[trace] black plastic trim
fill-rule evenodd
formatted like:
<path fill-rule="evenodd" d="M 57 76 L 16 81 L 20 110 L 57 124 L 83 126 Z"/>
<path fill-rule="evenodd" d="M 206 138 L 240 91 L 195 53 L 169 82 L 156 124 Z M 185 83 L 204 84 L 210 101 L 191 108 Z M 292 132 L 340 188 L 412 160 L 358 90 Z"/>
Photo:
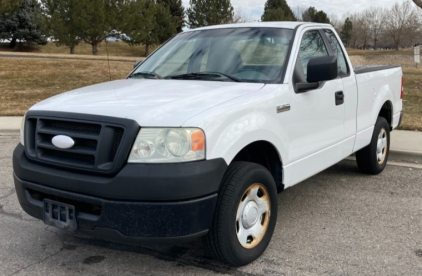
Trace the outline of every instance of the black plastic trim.
<path fill-rule="evenodd" d="M 335 102 L 336 106 L 344 104 L 344 100 L 345 96 L 343 92 L 344 91 L 339 91 L 335 93 Z"/>
<path fill-rule="evenodd" d="M 43 201 L 31 198 L 28 190 L 38 191 L 47 194 L 46 199 L 59 202 L 66 199 L 66 205 L 75 206 L 75 215 L 78 226 L 76 230 L 100 238 L 121 242 L 136 240 L 143 242 L 149 241 L 156 242 L 169 242 L 190 240 L 206 234 L 211 224 L 218 195 L 214 194 L 196 199 L 174 202 L 151 202 L 106 200 L 50 188 L 21 180 L 14 175 L 16 192 L 20 203 L 25 212 L 38 219 L 43 220 Z M 93 216 L 78 209 L 78 202 L 97 204 L 102 207 L 101 215 Z"/>
<path fill-rule="evenodd" d="M 400 66 L 355 66 L 354 69 L 355 74 L 357 75 L 367 73 L 374 72 L 391 69 L 398 68 L 400 68 Z"/>
<path fill-rule="evenodd" d="M 13 166 L 15 174 L 21 179 L 30 182 L 67 191 L 108 199 L 118 200 L 167 201 L 175 201 L 202 197 L 217 192 L 222 178 L 227 168 L 225 160 L 221 158 L 194 162 L 166 164 L 126 164 L 116 176 L 112 177 L 70 171 L 42 164 L 28 159 L 24 152 L 24 148 L 20 143 L 16 148 L 13 155 Z"/>
<path fill-rule="evenodd" d="M 170 245 L 183 244 L 195 241 L 204 236 L 206 236 L 209 230 L 208 229 L 203 231 L 188 235 L 183 236 L 171 237 L 129 237 L 124 235 L 117 230 L 108 228 L 98 227 L 93 230 L 81 229 L 78 230 L 80 233 L 100 239 L 102 239 L 122 244 L 133 245 Z"/>
<path fill-rule="evenodd" d="M 82 139 L 92 139 L 98 141 L 98 147 L 100 147 L 102 141 L 109 139 L 108 134 L 114 134 L 115 132 L 107 131 L 114 127 L 124 129 L 124 133 L 119 146 L 112 163 L 108 163 L 106 167 L 104 164 L 95 164 L 96 166 L 89 164 L 80 163 L 76 164 L 72 164 L 64 162 L 58 162 L 54 160 L 48 160 L 48 158 L 41 159 L 37 157 L 34 151 L 28 148 L 30 145 L 35 146 L 33 141 L 28 140 L 29 135 L 26 135 L 30 132 L 38 133 L 37 131 L 44 133 L 48 133 L 47 130 L 28 129 L 31 127 L 31 123 L 26 123 L 25 126 L 25 148 L 26 156 L 35 162 L 58 167 L 68 170 L 74 170 L 89 173 L 93 173 L 107 175 L 114 175 L 118 173 L 125 163 L 138 133 L 139 133 L 140 127 L 134 120 L 112 117 L 86 114 L 51 111 L 28 111 L 26 117 L 26 121 L 37 120 L 40 118 L 50 120 L 57 120 L 73 122 L 78 122 L 84 124 L 100 124 L 104 129 L 102 135 L 97 137 L 88 134 Z M 98 151 L 97 154 L 105 154 L 101 151 Z M 62 134 L 68 134 L 65 130 Z M 112 148 L 106 149 L 111 152 Z"/>
<path fill-rule="evenodd" d="M 287 70 L 288 66 L 291 61 L 290 61 L 292 54 L 293 46 L 297 36 L 297 32 L 299 28 L 300 27 L 305 24 L 299 24 L 294 28 L 292 38 L 290 42 L 289 48 L 287 53 L 285 65 L 283 69 L 280 81 L 281 84 L 285 83 L 286 73 L 287 75 Z"/>

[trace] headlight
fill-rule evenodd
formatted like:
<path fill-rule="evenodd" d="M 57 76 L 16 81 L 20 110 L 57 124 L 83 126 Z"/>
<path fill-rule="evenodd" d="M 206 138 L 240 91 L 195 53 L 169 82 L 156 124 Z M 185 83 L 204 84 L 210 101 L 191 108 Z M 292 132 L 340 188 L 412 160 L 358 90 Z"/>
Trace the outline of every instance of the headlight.
<path fill-rule="evenodd" d="M 20 134 L 20 142 L 24 147 L 24 132 L 25 122 L 26 114 L 25 114 L 22 119 L 21 123 Z"/>
<path fill-rule="evenodd" d="M 205 159 L 205 137 L 204 133 L 201 129 L 193 128 L 142 128 L 138 135 L 134 144 L 128 160 L 129 163 L 168 163 L 185 162 Z"/>

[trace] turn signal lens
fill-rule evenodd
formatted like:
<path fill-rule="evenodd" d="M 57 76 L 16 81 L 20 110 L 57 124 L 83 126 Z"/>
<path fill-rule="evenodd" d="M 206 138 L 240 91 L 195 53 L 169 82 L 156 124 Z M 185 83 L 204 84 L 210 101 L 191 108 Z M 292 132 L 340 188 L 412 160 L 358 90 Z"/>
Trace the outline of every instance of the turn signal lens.
<path fill-rule="evenodd" d="M 205 136 L 203 132 L 204 131 L 196 131 L 191 134 L 191 142 L 192 148 L 191 146 L 192 151 L 204 151 L 205 149 Z"/>

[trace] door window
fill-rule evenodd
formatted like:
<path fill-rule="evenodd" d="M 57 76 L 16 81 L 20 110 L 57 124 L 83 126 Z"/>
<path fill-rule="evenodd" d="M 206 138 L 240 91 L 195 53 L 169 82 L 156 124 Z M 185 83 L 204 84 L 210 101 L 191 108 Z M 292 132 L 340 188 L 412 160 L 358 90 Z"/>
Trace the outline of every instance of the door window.
<path fill-rule="evenodd" d="M 338 64 L 338 72 L 339 76 L 346 76 L 349 74 L 349 70 L 346 59 L 339 42 L 334 33 L 330 30 L 324 30 L 325 33 L 329 41 L 334 52 L 337 56 Z"/>
<path fill-rule="evenodd" d="M 318 30 L 313 31 L 309 31 L 304 34 L 301 44 L 299 54 L 299 58 L 301 62 L 305 77 L 307 75 L 307 67 L 310 59 L 324 56 L 328 56 L 328 53 L 324 43 L 324 41 Z"/>

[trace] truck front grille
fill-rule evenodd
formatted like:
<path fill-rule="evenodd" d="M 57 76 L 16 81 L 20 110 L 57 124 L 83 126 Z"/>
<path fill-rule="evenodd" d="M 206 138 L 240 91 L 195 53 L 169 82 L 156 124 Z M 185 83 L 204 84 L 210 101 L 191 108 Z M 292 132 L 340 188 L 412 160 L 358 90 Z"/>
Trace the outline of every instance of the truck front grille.
<path fill-rule="evenodd" d="M 63 167 L 104 173 L 109 172 L 117 167 L 122 167 L 128 155 L 128 146 L 124 147 L 121 160 L 118 158 L 121 151 L 123 142 L 133 143 L 134 135 L 139 129 L 136 123 L 130 120 L 121 119 L 123 124 L 89 120 L 78 119 L 54 117 L 41 116 L 33 114 L 29 114 L 26 119 L 25 130 L 25 148 L 28 157 L 33 160 Z M 64 135 L 72 138 L 75 143 L 74 146 L 68 149 L 62 149 L 53 145 L 52 138 L 58 135 Z M 129 135 L 125 135 L 129 127 Z M 130 129 L 134 127 L 138 129 Z"/>

